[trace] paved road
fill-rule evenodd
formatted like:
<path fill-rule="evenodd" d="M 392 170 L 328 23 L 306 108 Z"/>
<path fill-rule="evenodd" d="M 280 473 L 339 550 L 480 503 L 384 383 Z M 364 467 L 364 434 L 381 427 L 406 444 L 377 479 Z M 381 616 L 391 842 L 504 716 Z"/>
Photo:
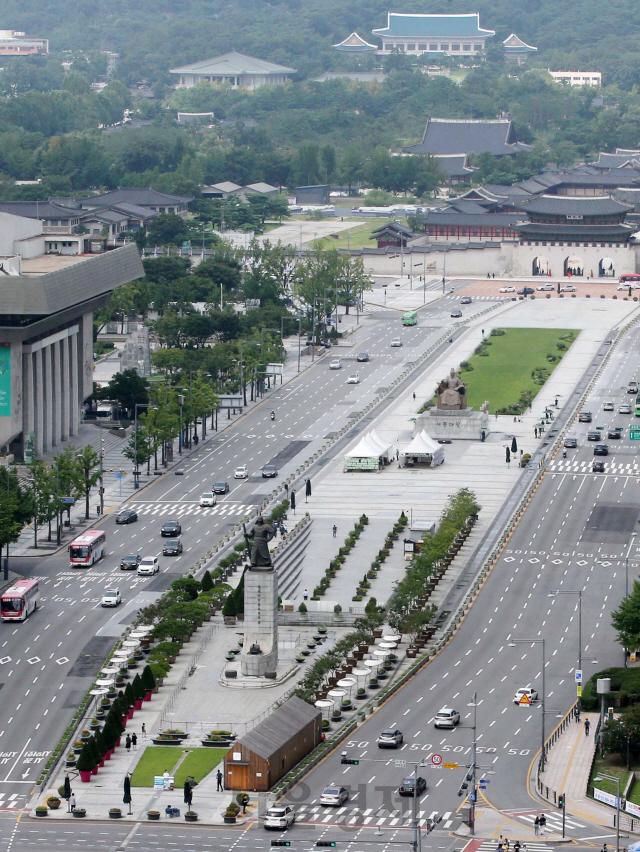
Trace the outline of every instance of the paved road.
<path fill-rule="evenodd" d="M 356 347 L 344 349 L 343 369 L 330 371 L 326 357 L 288 384 L 182 463 L 183 476 L 165 475 L 138 494 L 133 502 L 141 518 L 134 524 L 118 527 L 110 516 L 101 524 L 107 535 L 107 556 L 90 569 L 70 569 L 66 551 L 37 560 L 13 561 L 13 567 L 28 565 L 24 573 L 41 580 L 41 607 L 22 625 L 3 624 L 0 648 L 0 810 L 13 793 L 12 807 L 24 805 L 35 781 L 121 629 L 140 606 L 154 599 L 203 554 L 235 523 L 247 515 L 273 487 L 273 480 L 262 480 L 261 469 L 266 462 L 276 462 L 283 478 L 320 445 L 324 436 L 343 427 L 351 410 L 359 410 L 370 400 L 443 332 L 427 307 L 417 327 L 402 328 L 397 312 L 380 312 L 366 319 L 356 337 Z M 132 552 L 160 555 L 161 574 L 149 579 L 119 572 L 120 556 Z M 161 522 L 178 517 L 182 522 L 184 551 L 179 557 L 161 557 Z M 229 481 L 232 490 L 211 509 L 199 509 L 199 496 L 220 479 Z M 105 587 L 119 586 L 124 604 L 114 613 L 99 606 Z M 347 374 L 356 371 L 355 353 L 367 349 L 372 360 L 357 365 L 361 384 L 347 385 Z M 235 482 L 232 471 L 241 463 L 249 465 L 250 479 Z M 392 336 L 401 337 L 405 346 L 399 349 L 388 346 Z M 268 417 L 271 406 L 278 412 L 275 423 Z"/>

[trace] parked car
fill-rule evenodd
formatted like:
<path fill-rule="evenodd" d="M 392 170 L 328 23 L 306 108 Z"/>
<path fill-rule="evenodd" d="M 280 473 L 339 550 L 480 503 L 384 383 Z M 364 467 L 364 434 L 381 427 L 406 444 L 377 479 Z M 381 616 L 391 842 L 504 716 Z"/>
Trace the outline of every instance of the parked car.
<path fill-rule="evenodd" d="M 458 711 L 450 708 L 442 708 L 436 715 L 434 719 L 434 728 L 453 728 L 460 723 L 460 715 Z"/>
<path fill-rule="evenodd" d="M 462 318 L 463 315 L 461 310 L 457 308 L 455 308 L 451 310 L 450 316 L 453 318 Z"/>
<path fill-rule="evenodd" d="M 129 554 L 122 557 L 120 561 L 120 570 L 136 570 L 141 560 L 141 556 L 138 554 Z"/>
<path fill-rule="evenodd" d="M 175 537 L 181 535 L 181 523 L 177 520 L 169 520 L 164 522 L 161 528 L 161 537 Z"/>
<path fill-rule="evenodd" d="M 249 475 L 247 465 L 243 465 L 236 468 L 234 472 L 234 479 L 247 479 Z"/>
<path fill-rule="evenodd" d="M 225 494 L 230 491 L 230 487 L 227 481 L 219 481 L 213 483 L 212 490 L 214 494 Z"/>
<path fill-rule="evenodd" d="M 214 492 L 206 492 L 200 496 L 199 506 L 202 508 L 207 507 L 212 507 L 216 505 L 216 498 Z"/>
<path fill-rule="evenodd" d="M 133 509 L 128 507 L 121 510 L 116 516 L 115 520 L 116 524 L 127 524 L 132 523 L 138 520 L 138 513 Z"/>
<path fill-rule="evenodd" d="M 295 823 L 295 812 L 291 806 L 285 805 L 274 805 L 268 809 L 264 817 L 264 829 L 287 829 Z"/>
<path fill-rule="evenodd" d="M 359 362 L 368 362 L 369 360 L 369 356 L 367 352 L 362 352 L 357 355 L 357 359 L 355 359 Z"/>
<path fill-rule="evenodd" d="M 572 284 L 566 284 L 560 287 L 560 292 L 576 292 L 577 288 Z"/>
<path fill-rule="evenodd" d="M 592 472 L 606 472 L 606 467 L 604 461 L 595 458 L 592 462 Z"/>
<path fill-rule="evenodd" d="M 528 688 L 521 688 L 517 690 L 514 696 L 513 701 L 515 704 L 519 704 L 524 695 L 529 699 L 530 703 L 538 700 L 538 694 L 536 690 L 526 687 Z"/>
<path fill-rule="evenodd" d="M 339 359 L 334 359 L 330 361 L 329 365 L 329 369 L 332 370 L 338 370 L 342 368 L 341 360 Z"/>
<path fill-rule="evenodd" d="M 320 797 L 320 804 L 328 806 L 340 806 L 349 800 L 349 793 L 347 789 L 341 786 L 330 785 L 330 786 L 325 787 Z"/>
<path fill-rule="evenodd" d="M 517 295 L 521 295 L 525 296 L 534 294 L 534 289 L 526 286 L 517 291 Z"/>
<path fill-rule="evenodd" d="M 580 413 L 579 418 L 579 422 L 584 423 L 591 423 L 592 421 L 592 415 L 589 411 L 584 411 Z"/>
<path fill-rule="evenodd" d="M 555 291 L 556 288 L 555 285 L 549 282 L 539 286 L 535 289 L 538 291 Z"/>
<path fill-rule="evenodd" d="M 167 541 L 163 544 L 163 555 L 180 555 L 183 551 L 183 546 L 180 538 L 174 538 Z"/>
<path fill-rule="evenodd" d="M 399 748 L 403 743 L 403 733 L 397 729 L 388 729 L 382 731 L 377 740 L 378 748 Z"/>
<path fill-rule="evenodd" d="M 567 448 L 577 448 L 578 444 L 577 445 L 577 440 L 575 437 L 571 436 L 567 436 L 564 441 L 564 447 Z"/>
<path fill-rule="evenodd" d="M 417 779 L 412 776 L 409 776 L 404 778 L 399 787 L 398 792 L 400 796 L 412 796 L 410 797 L 418 796 L 427 789 L 426 779 L 418 775 Z"/>
<path fill-rule="evenodd" d="M 262 469 L 262 478 L 274 478 L 278 476 L 278 470 L 274 464 L 265 464 Z"/>
<path fill-rule="evenodd" d="M 102 597 L 101 604 L 102 607 L 114 607 L 118 606 L 121 602 L 121 594 L 117 588 L 107 588 L 104 593 Z"/>
<path fill-rule="evenodd" d="M 467 295 L 468 296 L 463 296 L 460 301 L 461 304 L 472 304 L 472 297 Z"/>
<path fill-rule="evenodd" d="M 151 576 L 160 571 L 159 561 L 157 556 L 146 556 L 141 561 L 137 569 L 137 574 L 140 576 Z"/>

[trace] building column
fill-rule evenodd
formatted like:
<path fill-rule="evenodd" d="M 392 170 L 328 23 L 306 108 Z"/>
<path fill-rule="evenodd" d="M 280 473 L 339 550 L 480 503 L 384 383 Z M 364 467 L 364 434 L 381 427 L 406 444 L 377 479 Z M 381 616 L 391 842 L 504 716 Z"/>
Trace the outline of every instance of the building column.
<path fill-rule="evenodd" d="M 53 446 L 59 445 L 61 441 L 61 418 L 60 355 L 59 343 L 56 341 L 48 347 L 51 354 L 51 379 L 50 383 L 52 391 L 52 437 L 51 442 Z"/>
<path fill-rule="evenodd" d="M 70 386 L 69 357 L 69 346 L 68 337 L 59 341 L 60 353 L 61 382 L 60 386 L 61 396 L 61 437 L 64 442 L 69 438 L 69 408 Z"/>
<path fill-rule="evenodd" d="M 34 432 L 35 428 L 34 393 L 34 370 L 33 355 L 25 352 L 22 356 L 23 397 L 23 448 L 28 438 L 29 433 Z"/>
<path fill-rule="evenodd" d="M 35 376 L 34 397 L 35 415 L 34 420 L 35 442 L 35 452 L 36 456 L 41 457 L 43 452 L 43 434 L 44 424 L 43 420 L 44 402 L 44 391 L 42 350 L 38 350 L 33 354 Z"/>
<path fill-rule="evenodd" d="M 53 399 L 52 376 L 52 355 L 50 346 L 46 346 L 41 350 L 42 354 L 43 369 L 42 374 L 43 378 L 42 389 L 43 427 L 43 451 L 46 452 L 50 450 L 53 445 Z"/>
<path fill-rule="evenodd" d="M 70 352 L 70 405 L 69 436 L 77 435 L 79 426 L 79 402 L 78 379 L 78 334 L 76 333 L 71 335 L 69 340 Z"/>

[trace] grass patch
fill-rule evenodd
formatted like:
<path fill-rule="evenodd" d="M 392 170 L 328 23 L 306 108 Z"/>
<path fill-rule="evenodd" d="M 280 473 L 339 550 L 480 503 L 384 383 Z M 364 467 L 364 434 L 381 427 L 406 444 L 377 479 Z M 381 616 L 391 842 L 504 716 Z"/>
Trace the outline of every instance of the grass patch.
<path fill-rule="evenodd" d="M 468 362 L 469 370 L 462 373 L 462 378 L 468 385 L 468 405 L 477 409 L 485 400 L 489 399 L 491 412 L 519 414 L 527 407 L 522 401 L 528 399 L 533 400 L 542 386 L 539 382 L 551 374 L 577 335 L 577 331 L 566 329 L 544 329 L 508 328 L 504 334 L 487 338 L 487 345 L 479 347 Z"/>
<path fill-rule="evenodd" d="M 307 244 L 314 247 L 319 247 L 323 250 L 336 249 L 359 249 L 367 247 L 376 247 L 378 242 L 370 239 L 372 232 L 382 226 L 388 221 L 397 221 L 392 218 L 386 219 L 376 217 L 373 221 L 369 220 L 364 224 L 358 225 L 352 228 L 336 232 L 337 238 L 327 236 L 313 240 L 309 240 Z M 399 220 L 403 225 L 407 226 L 407 219 L 401 219 Z M 402 203 L 399 199 L 398 203 Z"/>
<path fill-rule="evenodd" d="M 604 779 L 594 784 L 594 779 L 601 771 L 613 776 L 620 778 L 620 785 L 621 797 L 628 781 L 630 772 L 626 770 L 626 766 L 623 756 L 616 754 L 611 754 L 603 758 L 596 756 L 594 762 L 589 784 L 613 795 L 617 795 L 617 783 Z M 638 771 L 640 767 L 632 764 L 632 771 Z M 640 792 L 638 788 L 638 784 L 633 784 L 636 789 L 636 793 Z M 630 798 L 630 800 L 639 803 L 637 799 Z"/>
<path fill-rule="evenodd" d="M 175 778 L 175 788 L 182 787 L 189 776 L 193 776 L 198 783 L 207 775 L 222 761 L 228 750 L 215 748 L 203 748 L 193 749 L 182 762 L 176 771 Z"/>
<path fill-rule="evenodd" d="M 171 773 L 173 768 L 182 755 L 182 750 L 178 747 L 157 747 L 151 746 L 146 748 L 134 771 L 131 781 L 131 786 L 142 787 L 153 787 L 154 781 L 154 776 L 162 775 L 166 769 Z"/>

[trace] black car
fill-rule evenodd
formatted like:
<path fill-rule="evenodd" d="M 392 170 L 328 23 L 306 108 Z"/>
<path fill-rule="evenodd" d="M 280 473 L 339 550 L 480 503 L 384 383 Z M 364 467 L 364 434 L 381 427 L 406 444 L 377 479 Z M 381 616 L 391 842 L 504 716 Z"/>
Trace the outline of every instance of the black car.
<path fill-rule="evenodd" d="M 605 464 L 603 461 L 594 459 L 592 463 L 592 472 L 605 472 Z"/>
<path fill-rule="evenodd" d="M 132 523 L 138 520 L 138 514 L 134 509 L 130 508 L 125 508 L 118 513 L 115 520 L 116 524 L 127 524 Z"/>
<path fill-rule="evenodd" d="M 579 422 L 584 423 L 591 423 L 592 421 L 592 415 L 590 412 L 584 411 L 580 413 L 579 418 Z"/>
<path fill-rule="evenodd" d="M 460 301 L 461 304 L 472 304 L 472 300 L 471 296 L 463 296 Z"/>
<path fill-rule="evenodd" d="M 577 448 L 577 440 L 575 437 L 571 436 L 567 436 L 564 441 L 564 447 L 567 448 Z"/>
<path fill-rule="evenodd" d="M 262 478 L 273 478 L 278 476 L 278 471 L 275 465 L 271 464 L 266 464 L 262 469 Z"/>
<path fill-rule="evenodd" d="M 129 554 L 121 558 L 120 565 L 120 570 L 136 570 L 141 561 L 141 556 L 138 554 Z"/>
<path fill-rule="evenodd" d="M 600 443 L 594 447 L 594 456 L 607 456 L 609 452 L 608 445 Z"/>
<path fill-rule="evenodd" d="M 180 538 L 175 538 L 168 541 L 163 544 L 163 555 L 177 555 L 183 552 L 183 548 L 182 543 Z"/>
<path fill-rule="evenodd" d="M 362 352 L 357 355 L 357 362 L 367 362 L 369 361 L 369 357 L 368 353 L 364 352 Z"/>
<path fill-rule="evenodd" d="M 398 790 L 399 795 L 404 796 L 412 796 L 419 795 L 427 789 L 427 785 L 425 779 L 419 775 L 417 778 L 417 786 L 416 783 L 416 779 L 412 776 L 404 778 Z"/>
<path fill-rule="evenodd" d="M 607 431 L 607 438 L 616 440 L 621 439 L 622 435 L 622 427 L 615 427 Z"/>
<path fill-rule="evenodd" d="M 178 537 L 181 533 L 181 525 L 179 521 L 175 520 L 170 520 L 165 522 L 162 526 L 161 531 L 161 535 L 164 537 Z"/>
<path fill-rule="evenodd" d="M 214 494 L 224 494 L 228 493 L 230 489 L 229 484 L 225 481 L 219 481 L 212 484 L 212 490 Z"/>
<path fill-rule="evenodd" d="M 598 431 L 590 431 L 587 435 L 587 440 L 590 441 L 600 441 L 601 439 L 601 433 Z"/>
<path fill-rule="evenodd" d="M 525 296 L 534 294 L 534 289 L 530 287 L 524 287 L 516 292 L 518 293 L 516 294 Z"/>

